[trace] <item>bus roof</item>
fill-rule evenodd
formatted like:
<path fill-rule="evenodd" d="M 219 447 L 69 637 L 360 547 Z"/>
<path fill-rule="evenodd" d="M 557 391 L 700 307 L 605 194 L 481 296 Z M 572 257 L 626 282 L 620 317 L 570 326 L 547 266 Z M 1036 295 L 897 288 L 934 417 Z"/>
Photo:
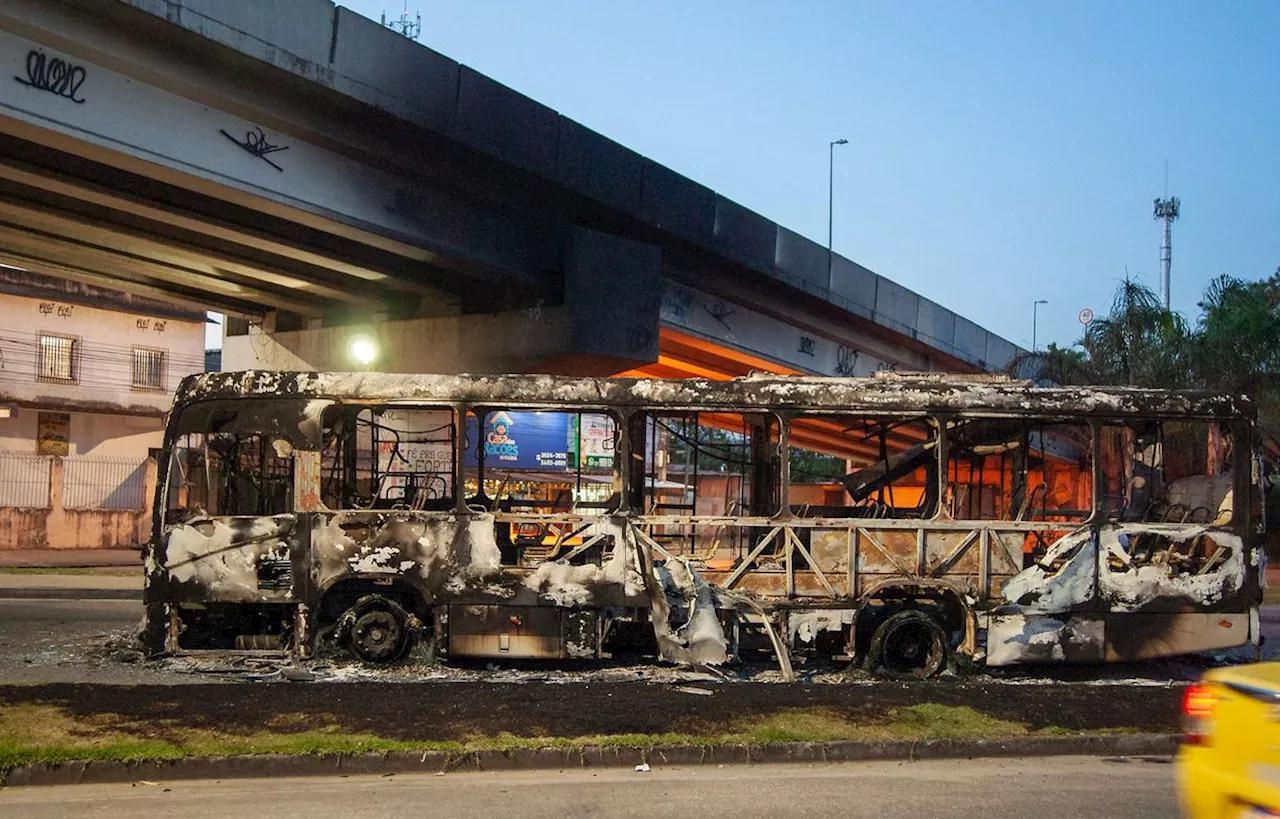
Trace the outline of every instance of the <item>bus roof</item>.
<path fill-rule="evenodd" d="M 1255 406 L 1249 397 L 1190 391 L 1159 390 L 1124 387 L 1039 387 L 1027 382 L 995 376 L 940 374 L 881 374 L 868 378 L 754 375 L 729 380 L 601 378 L 525 374 L 509 375 L 463 375 L 249 370 L 198 374 L 183 379 L 176 393 L 174 408 L 210 399 L 277 398 L 329 399 L 341 402 L 421 401 L 444 404 L 578 408 L 637 407 L 678 410 L 743 410 L 784 409 L 895 415 L 940 413 L 1066 417 L 1169 416 L 1255 418 Z"/>

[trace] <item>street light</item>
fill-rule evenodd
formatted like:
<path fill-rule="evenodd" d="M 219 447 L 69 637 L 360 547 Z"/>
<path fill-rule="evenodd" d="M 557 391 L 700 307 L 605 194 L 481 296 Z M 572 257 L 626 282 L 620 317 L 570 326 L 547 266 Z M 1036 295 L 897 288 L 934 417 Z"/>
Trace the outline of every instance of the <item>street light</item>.
<path fill-rule="evenodd" d="M 1036 336 L 1037 324 L 1037 316 L 1038 306 L 1042 304 L 1048 304 L 1047 300 L 1040 299 L 1033 302 L 1033 335 L 1032 337 L 1033 345 L 1032 353 L 1036 352 L 1037 348 Z"/>
<path fill-rule="evenodd" d="M 829 220 L 828 243 L 828 286 L 830 286 L 830 277 L 833 260 L 833 180 L 834 146 L 848 144 L 848 140 L 841 138 L 830 142 L 829 147 Z"/>
<path fill-rule="evenodd" d="M 373 363 L 377 356 L 377 347 L 373 340 L 366 336 L 356 336 L 349 342 L 349 352 L 353 360 L 362 367 L 366 369 Z"/>

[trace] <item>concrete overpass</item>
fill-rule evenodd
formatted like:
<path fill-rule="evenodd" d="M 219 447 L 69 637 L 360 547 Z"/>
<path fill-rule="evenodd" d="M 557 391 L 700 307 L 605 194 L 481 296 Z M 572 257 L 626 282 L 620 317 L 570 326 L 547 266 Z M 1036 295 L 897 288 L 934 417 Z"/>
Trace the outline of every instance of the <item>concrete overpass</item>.
<path fill-rule="evenodd" d="M 346 343 L 356 332 L 376 334 L 384 355 L 379 368 L 402 371 L 642 372 L 661 376 L 736 374 L 752 369 L 862 375 L 878 369 L 999 370 L 1018 352 L 1016 346 L 934 302 L 808 240 L 471 69 L 325 0 L 2 0 L 0 21 L 0 263 L 224 312 L 229 316 L 223 367 L 347 369 Z"/>

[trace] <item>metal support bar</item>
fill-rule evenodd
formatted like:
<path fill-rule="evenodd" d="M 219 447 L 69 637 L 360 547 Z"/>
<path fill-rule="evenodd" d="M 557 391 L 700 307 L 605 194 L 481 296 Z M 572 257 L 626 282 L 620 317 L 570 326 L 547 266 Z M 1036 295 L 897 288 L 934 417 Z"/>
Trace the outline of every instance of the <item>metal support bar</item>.
<path fill-rule="evenodd" d="M 723 584 L 723 588 L 732 588 L 750 568 L 753 562 L 758 558 L 777 535 L 782 531 L 782 527 L 774 527 L 735 569 Z"/>
<path fill-rule="evenodd" d="M 990 532 L 986 527 L 980 530 L 980 552 L 979 556 L 980 594 L 985 598 L 989 596 L 991 589 Z"/>
<path fill-rule="evenodd" d="M 857 530 L 858 534 L 869 542 L 903 575 L 907 577 L 913 577 L 912 572 L 902 565 L 886 550 L 882 544 L 878 541 L 864 528 L 858 527 Z"/>
<path fill-rule="evenodd" d="M 979 536 L 984 530 L 974 530 L 966 535 L 962 540 L 938 565 L 927 573 L 931 576 L 939 576 L 945 572 L 968 548 Z"/>
<path fill-rule="evenodd" d="M 828 580 L 810 553 L 804 546 L 794 531 L 789 528 L 786 532 L 787 537 L 792 543 L 793 547 L 805 557 L 816 577 L 832 597 L 839 597 L 839 594 Z"/>
<path fill-rule="evenodd" d="M 847 576 L 848 596 L 853 599 L 857 594 L 857 581 L 858 577 L 857 564 L 857 550 L 856 529 L 851 527 L 846 530 L 847 534 L 848 560 Z"/>

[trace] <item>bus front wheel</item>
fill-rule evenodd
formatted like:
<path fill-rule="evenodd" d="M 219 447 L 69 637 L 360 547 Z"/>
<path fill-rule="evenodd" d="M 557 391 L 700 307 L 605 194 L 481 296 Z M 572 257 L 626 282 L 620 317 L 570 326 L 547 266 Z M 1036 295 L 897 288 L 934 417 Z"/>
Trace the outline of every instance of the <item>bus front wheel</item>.
<path fill-rule="evenodd" d="M 369 595 L 359 599 L 343 616 L 346 627 L 346 642 L 352 653 L 362 661 L 373 664 L 385 664 L 401 659 L 408 651 L 412 642 L 412 634 L 416 619 L 398 603 L 380 595 Z"/>

